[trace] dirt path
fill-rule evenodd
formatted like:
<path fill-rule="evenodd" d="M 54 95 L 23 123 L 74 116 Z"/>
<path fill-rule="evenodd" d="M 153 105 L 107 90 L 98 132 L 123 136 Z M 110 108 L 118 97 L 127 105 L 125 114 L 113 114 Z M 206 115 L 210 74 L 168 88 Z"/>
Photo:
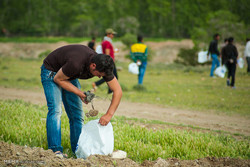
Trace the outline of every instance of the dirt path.
<path fill-rule="evenodd" d="M 134 118 L 142 118 L 152 120 L 158 120 L 171 123 L 178 124 L 190 125 L 203 128 L 207 128 L 211 130 L 220 130 L 232 133 L 232 134 L 236 133 L 245 135 L 250 137 L 250 120 L 246 118 L 239 116 L 230 116 L 222 114 L 221 115 L 210 113 L 186 110 L 182 110 L 171 108 L 164 108 L 156 105 L 148 104 L 134 103 L 122 101 L 116 113 L 116 115 L 129 117 Z M 23 90 L 11 88 L 6 88 L 0 87 L 0 99 L 21 99 L 25 101 L 33 103 L 33 104 L 46 105 L 46 101 L 43 92 L 35 92 L 27 90 Z M 105 113 L 110 103 L 109 100 L 102 100 L 98 99 L 94 101 L 95 108 L 99 110 L 100 112 Z M 89 105 L 84 105 L 85 110 L 89 110 L 91 106 Z"/>

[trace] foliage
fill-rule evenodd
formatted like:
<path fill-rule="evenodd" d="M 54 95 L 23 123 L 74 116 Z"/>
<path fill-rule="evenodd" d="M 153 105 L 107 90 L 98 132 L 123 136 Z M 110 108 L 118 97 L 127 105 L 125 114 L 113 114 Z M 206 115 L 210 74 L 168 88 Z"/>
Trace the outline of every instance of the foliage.
<path fill-rule="evenodd" d="M 167 129 L 154 131 L 138 126 L 128 124 L 124 118 L 115 116 L 112 120 L 112 122 L 114 133 L 114 142 L 115 146 L 114 150 L 122 150 L 126 151 L 131 159 L 140 162 L 147 160 L 155 160 L 159 157 L 166 159 L 166 158 L 195 159 L 201 158 L 209 156 L 214 157 L 228 157 L 249 159 L 249 142 L 246 140 L 238 141 L 230 136 L 208 133 L 201 133 L 189 131 L 179 131 L 172 129 Z M 46 136 L 46 123 L 47 107 L 35 105 L 21 101 L 6 101 L 0 100 L 0 140 L 21 145 L 25 145 L 33 147 L 41 147 L 48 150 Z M 71 158 L 73 155 L 70 144 L 69 129 L 69 122 L 65 112 L 64 111 L 61 117 L 62 139 L 62 144 L 65 154 L 66 152 Z M 96 119 L 97 117 L 92 118 L 85 118 L 85 123 L 92 119 Z"/>
<path fill-rule="evenodd" d="M 189 0 L 183 0 L 179 1 L 173 0 L 131 0 L 121 1 L 107 0 L 109 1 L 99 0 L 80 1 L 78 0 L 42 0 L 0 0 L 0 36 L 77 36 L 79 37 L 84 36 L 88 37 L 92 36 L 101 37 L 104 35 L 105 29 L 109 27 L 116 28 L 118 32 L 118 36 L 122 36 L 126 33 L 142 34 L 146 37 L 177 38 L 185 38 L 190 37 L 194 27 L 201 28 L 206 30 L 210 28 L 209 22 L 206 18 L 221 10 L 229 12 L 238 17 L 237 21 L 230 25 L 226 31 L 231 33 L 231 29 L 243 28 L 244 23 L 249 28 L 250 24 L 249 17 L 250 13 L 249 0 L 231 0 L 229 3 L 228 0 L 217 0 L 215 5 L 213 0 L 193 0 L 191 4 Z M 222 24 L 228 20 L 222 20 Z M 219 27 L 220 22 L 216 21 Z M 221 14 L 218 18 L 221 20 Z"/>
<path fill-rule="evenodd" d="M 180 63 L 188 66 L 193 66 L 198 65 L 197 59 L 198 55 L 197 52 L 198 54 L 198 49 L 195 45 L 192 49 L 181 48 L 177 56 L 178 56 L 176 60 L 175 61 L 176 63 Z"/>
<path fill-rule="evenodd" d="M 128 47 L 126 48 L 130 48 L 131 45 L 137 42 L 137 36 L 133 34 L 129 33 L 127 33 L 122 37 L 119 39 Z"/>
<path fill-rule="evenodd" d="M 117 29 L 115 30 L 119 32 L 119 36 L 123 36 L 124 35 L 126 36 L 128 34 L 137 34 L 139 26 L 140 26 L 139 22 L 135 17 L 129 16 L 127 17 L 118 19 L 116 23 L 115 21 L 114 28 Z"/>
<path fill-rule="evenodd" d="M 48 56 L 49 53 L 51 53 L 51 50 L 47 50 L 43 52 L 38 55 L 39 60 L 40 59 L 43 59 Z"/>
<path fill-rule="evenodd" d="M 234 37 L 236 41 L 245 41 L 247 31 L 246 27 L 244 23 L 239 21 L 239 17 L 229 11 L 221 10 L 218 11 L 209 13 L 206 18 L 205 21 L 204 25 L 201 27 L 196 27 L 191 31 L 193 42 L 194 40 L 196 45 L 202 42 L 207 43 L 210 41 L 215 33 L 219 33 L 220 34 L 222 39 L 227 38 L 232 36 Z"/>

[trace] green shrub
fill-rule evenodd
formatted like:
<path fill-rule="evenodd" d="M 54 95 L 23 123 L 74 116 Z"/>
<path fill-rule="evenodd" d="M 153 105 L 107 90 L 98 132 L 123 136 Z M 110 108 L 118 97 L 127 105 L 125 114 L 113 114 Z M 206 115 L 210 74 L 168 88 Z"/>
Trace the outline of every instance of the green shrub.
<path fill-rule="evenodd" d="M 125 35 L 121 37 L 121 41 L 125 44 L 127 48 L 130 48 L 131 45 L 137 42 L 136 39 L 137 39 L 136 35 L 130 33 L 126 33 Z"/>
<path fill-rule="evenodd" d="M 194 66 L 198 65 L 197 56 L 198 58 L 198 47 L 194 46 L 196 47 L 194 47 L 191 49 L 186 49 L 184 48 L 180 49 L 180 51 L 177 56 L 177 60 L 176 58 L 175 63 L 179 63 L 181 64 Z"/>
<path fill-rule="evenodd" d="M 39 59 L 43 59 L 48 56 L 49 53 L 50 55 L 51 51 L 50 50 L 46 50 L 46 51 L 40 53 L 38 56 Z"/>

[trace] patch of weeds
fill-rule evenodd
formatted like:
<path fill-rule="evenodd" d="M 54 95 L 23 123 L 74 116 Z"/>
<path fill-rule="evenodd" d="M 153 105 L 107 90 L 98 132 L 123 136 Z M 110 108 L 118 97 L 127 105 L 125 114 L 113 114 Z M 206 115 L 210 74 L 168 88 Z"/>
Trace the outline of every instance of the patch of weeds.
<path fill-rule="evenodd" d="M 127 92 L 129 90 L 127 86 L 124 84 L 120 83 L 120 85 L 122 89 L 122 91 Z"/>
<path fill-rule="evenodd" d="M 49 53 L 50 55 L 51 51 L 52 50 L 47 50 L 45 51 L 40 53 L 38 56 L 39 59 L 43 59 L 48 56 Z"/>
<path fill-rule="evenodd" d="M 8 66 L 4 66 L 0 69 L 4 70 L 8 70 L 10 68 Z"/>
<path fill-rule="evenodd" d="M 133 86 L 133 89 L 137 91 L 143 92 L 147 92 L 147 90 L 145 86 L 141 85 L 138 84 L 138 85 Z"/>

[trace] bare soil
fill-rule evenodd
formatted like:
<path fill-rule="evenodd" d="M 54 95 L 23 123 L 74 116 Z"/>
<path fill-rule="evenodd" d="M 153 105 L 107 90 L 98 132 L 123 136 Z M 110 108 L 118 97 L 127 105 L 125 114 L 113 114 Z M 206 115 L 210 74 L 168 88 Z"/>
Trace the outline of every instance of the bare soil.
<path fill-rule="evenodd" d="M 11 43 L 0 43 L 0 55 L 13 57 L 36 58 L 40 55 L 39 54 L 48 50 L 51 51 L 57 48 L 65 45 L 69 43 L 64 42 L 52 43 L 13 43 L 9 42 Z M 176 58 L 180 48 L 192 48 L 193 44 L 192 40 L 184 40 L 180 41 L 176 41 L 156 42 L 146 42 L 149 48 L 153 51 L 154 55 L 151 63 L 172 63 Z M 125 58 L 125 55 L 129 54 L 129 49 L 127 49 L 125 45 L 121 42 L 118 41 L 113 43 L 115 48 L 119 49 L 119 51 L 115 53 L 116 60 L 124 62 L 125 61 L 129 61 L 129 60 Z M 88 41 L 83 41 L 85 42 L 78 43 L 81 44 L 86 45 Z M 97 45 L 99 44 L 98 42 Z"/>
<path fill-rule="evenodd" d="M 0 141 L 0 166 L 28 166 L 47 167 L 70 166 L 92 167 L 100 166 L 111 167 L 115 166 L 124 167 L 171 167 L 182 166 L 189 167 L 193 166 L 198 167 L 206 167 L 215 166 L 222 167 L 220 166 L 235 167 L 250 167 L 250 160 L 246 160 L 227 158 L 216 158 L 210 157 L 194 160 L 179 160 L 175 158 L 170 158 L 166 160 L 159 158 L 155 161 L 144 161 L 141 165 L 135 162 L 128 158 L 122 159 L 115 159 L 110 157 L 112 156 L 93 155 L 89 157 L 85 160 L 84 159 L 64 158 L 57 157 L 51 150 L 45 150 L 41 148 L 35 147 L 19 146 L 11 143 L 11 144 Z"/>

